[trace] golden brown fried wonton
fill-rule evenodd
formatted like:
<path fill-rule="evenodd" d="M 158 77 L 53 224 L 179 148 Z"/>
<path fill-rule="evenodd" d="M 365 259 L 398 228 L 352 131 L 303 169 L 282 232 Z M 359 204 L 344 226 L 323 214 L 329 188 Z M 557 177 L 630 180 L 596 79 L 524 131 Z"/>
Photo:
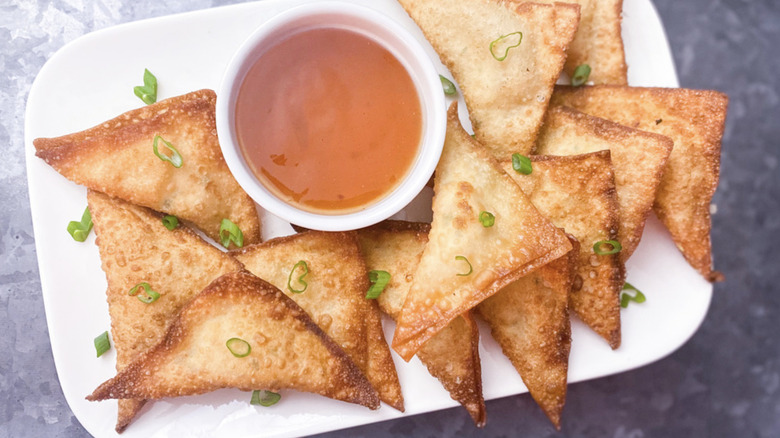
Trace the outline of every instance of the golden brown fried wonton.
<path fill-rule="evenodd" d="M 323 330 L 328 335 L 341 346 L 363 372 L 378 392 L 381 400 L 403 412 L 403 396 L 389 348 L 384 338 L 379 309 L 374 301 L 365 298 L 369 285 L 367 272 L 354 232 L 331 233 L 316 231 L 306 231 L 298 234 L 278 238 L 233 252 L 234 256 L 245 265 L 248 270 L 277 287 L 304 309 Z M 304 261 L 309 272 L 301 279 L 306 283 L 304 292 L 296 293 L 291 289 L 303 290 L 305 285 L 298 280 L 305 271 L 301 265 L 292 273 L 293 269 L 300 261 Z"/>
<path fill-rule="evenodd" d="M 551 101 L 551 105 L 563 105 L 634 128 L 667 136 L 674 141 L 674 147 L 668 161 L 654 205 L 654 211 L 669 231 L 675 243 L 690 264 L 710 281 L 722 280 L 722 275 L 713 270 L 710 234 L 711 227 L 710 202 L 718 184 L 721 140 L 723 134 L 728 100 L 727 96 L 717 91 L 664 88 L 649 88 L 606 86 L 580 87 L 576 88 L 557 86 Z"/>
<path fill-rule="evenodd" d="M 153 399 L 200 394 L 228 387 L 246 390 L 268 389 L 274 391 L 289 389 L 311 392 L 335 399 L 363 405 L 376 410 L 379 406 L 379 398 L 369 382 L 341 348 L 322 331 L 302 309 L 274 286 L 244 271 L 224 275 L 216 280 L 184 307 L 159 344 L 140 356 L 117 375 L 100 385 L 87 399 L 93 401 L 115 398 L 140 398 Z M 234 338 L 247 343 L 251 349 L 246 356 L 238 357 L 227 347 L 227 341 Z"/>
<path fill-rule="evenodd" d="M 527 155 L 531 152 L 555 83 L 564 65 L 566 50 L 576 31 L 579 19 L 579 6 L 565 3 L 549 5 L 527 2 L 513 2 L 493 0 L 400 0 L 401 4 L 423 32 L 459 84 L 467 106 L 476 138 L 489 148 L 497 159 L 502 160 L 514 153 Z M 520 45 L 507 50 L 505 59 L 501 60 L 507 46 L 516 43 L 519 38 L 518 32 L 523 33 Z M 492 52 L 490 45 L 495 41 Z"/>
<path fill-rule="evenodd" d="M 576 155 L 603 150 L 610 150 L 619 207 L 620 225 L 618 240 L 622 244 L 621 258 L 625 262 L 635 250 L 641 239 L 646 220 L 651 210 L 673 143 L 668 137 L 634 129 L 600 118 L 588 115 L 567 107 L 553 106 L 548 112 L 537 142 L 537 153 L 541 155 Z"/>
<path fill-rule="evenodd" d="M 461 127 L 457 114 L 457 105 L 453 104 L 448 113 L 448 125 L 444 148 L 435 176 L 432 229 L 396 327 L 393 348 L 407 361 L 432 337 L 454 319 L 516 279 L 568 252 L 572 248 L 565 235 L 535 209 L 518 185 L 503 171 L 498 162 L 469 135 Z M 483 211 L 492 214 L 495 218 L 493 226 L 486 227 L 479 221 Z"/>
<path fill-rule="evenodd" d="M 471 315 L 467 313 L 455 319 L 440 332 L 427 341 L 418 352 L 418 358 L 427 368 L 430 374 L 438 379 L 453 398 L 464 406 L 478 427 L 483 427 L 487 418 L 482 390 L 481 367 L 478 351 L 479 337 L 479 330 Z M 412 283 L 414 272 L 427 242 L 430 228 L 429 224 L 397 221 L 386 221 L 371 227 L 359 230 L 358 234 L 362 252 L 369 270 L 386 270 L 392 277 L 377 300 L 382 310 L 396 320 L 399 316 L 406 296 Z"/>
<path fill-rule="evenodd" d="M 533 172 L 528 175 L 519 174 L 513 170 L 511 162 L 504 162 L 504 168 L 520 186 L 539 211 L 550 219 L 552 223 L 574 236 L 580 243 L 577 272 L 570 296 L 570 308 L 590 327 L 608 342 L 613 349 L 619 347 L 621 338 L 619 296 L 625 279 L 625 269 L 619 254 L 597 255 L 594 251 L 594 246 L 597 242 L 617 239 L 619 227 L 618 207 L 609 150 L 577 156 L 532 156 Z"/>
<path fill-rule="evenodd" d="M 200 90 L 130 111 L 104 123 L 84 131 L 55 138 L 41 138 L 34 140 L 37 155 L 68 179 L 92 189 L 192 222 L 207 235 L 219 242 L 219 232 L 222 219 L 229 219 L 243 231 L 245 245 L 261 241 L 260 224 L 254 202 L 241 188 L 231 174 L 223 158 L 216 135 L 215 108 L 216 94 L 210 90 Z M 153 149 L 154 139 L 158 135 L 173 146 L 182 156 L 183 164 L 178 168 L 156 156 Z M 172 154 L 159 140 L 158 152 L 168 157 Z"/>
<path fill-rule="evenodd" d="M 88 203 L 97 236 L 96 240 L 108 284 L 107 295 L 114 345 L 117 352 L 117 370 L 121 371 L 141 354 L 158 343 L 182 307 L 215 279 L 223 274 L 243 269 L 240 263 L 206 242 L 184 225 L 169 231 L 162 223 L 162 215 L 145 208 L 90 190 L 88 194 Z M 123 431 L 143 405 L 143 399 L 120 399 L 116 430 Z M 132 288 L 142 282 L 148 283 L 152 290 L 160 294 L 160 298 L 148 305 L 128 293 Z"/>

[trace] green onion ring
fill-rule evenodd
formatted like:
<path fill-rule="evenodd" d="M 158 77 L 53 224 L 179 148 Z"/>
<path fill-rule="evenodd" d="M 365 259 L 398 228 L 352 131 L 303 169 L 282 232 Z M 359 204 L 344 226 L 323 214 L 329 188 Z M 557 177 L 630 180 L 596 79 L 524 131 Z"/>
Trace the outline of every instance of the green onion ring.
<path fill-rule="evenodd" d="M 141 282 L 130 289 L 128 295 L 132 296 L 136 296 L 141 301 L 147 304 L 151 304 L 159 298 L 160 298 L 160 294 L 153 290 L 152 290 L 150 285 L 146 282 Z M 144 288 L 144 294 L 139 294 L 139 288 Z"/>
<path fill-rule="evenodd" d="M 153 151 L 155 155 L 159 158 L 164 161 L 169 162 L 176 168 L 180 168 L 183 164 L 183 159 L 181 155 L 173 145 L 169 142 L 164 139 L 159 135 L 155 135 L 153 142 Z M 159 152 L 159 143 L 160 139 L 162 141 L 164 146 L 172 153 L 171 158 Z"/>
<path fill-rule="evenodd" d="M 443 89 L 444 94 L 450 96 L 455 95 L 457 91 L 456 87 L 455 87 L 454 83 L 447 78 L 441 75 L 439 75 L 440 79 Z"/>
<path fill-rule="evenodd" d="M 152 104 L 156 102 L 157 98 L 157 79 L 147 68 L 144 71 L 143 79 L 144 85 L 134 87 L 134 94 L 147 104 Z"/>
<path fill-rule="evenodd" d="M 519 32 L 515 32 L 500 36 L 500 37 L 490 43 L 489 48 L 491 54 L 497 61 L 502 61 L 506 59 L 511 48 L 517 47 L 521 44 L 523 36 L 522 32 L 517 31 Z M 513 35 L 519 35 L 519 38 L 517 44 L 507 46 L 503 56 L 498 57 L 494 51 L 494 45 L 504 39 Z"/>
<path fill-rule="evenodd" d="M 366 294 L 366 299 L 374 299 L 378 298 L 384 289 L 391 279 L 391 275 L 387 271 L 377 270 L 373 270 L 368 273 L 369 280 L 372 284 L 368 290 Z"/>
<path fill-rule="evenodd" d="M 229 247 L 231 240 L 235 245 L 237 247 L 243 247 L 243 234 L 238 226 L 228 219 L 222 219 L 219 232 L 221 243 L 225 248 Z"/>
<path fill-rule="evenodd" d="M 97 357 L 99 357 L 106 352 L 111 348 L 108 332 L 104 331 L 104 332 L 94 338 L 94 346 L 96 350 Z"/>
<path fill-rule="evenodd" d="M 514 153 L 512 156 L 512 166 L 515 171 L 520 174 L 528 175 L 532 173 L 533 169 L 531 160 L 527 157 L 518 153 Z"/>
<path fill-rule="evenodd" d="M 591 67 L 587 64 L 582 64 L 577 66 L 572 77 L 571 82 L 571 86 L 578 87 L 584 85 L 587 81 L 591 72 Z"/>
<path fill-rule="evenodd" d="M 269 407 L 275 404 L 280 401 L 281 395 L 277 393 L 271 391 L 265 390 L 254 390 L 250 402 L 251 405 L 260 405 L 265 407 Z"/>
<path fill-rule="evenodd" d="M 481 211 L 479 215 L 479 220 L 482 225 L 486 228 L 491 227 L 494 225 L 495 221 L 495 216 L 491 213 L 487 211 Z"/>
<path fill-rule="evenodd" d="M 167 215 L 162 218 L 162 222 L 165 227 L 169 230 L 173 230 L 178 227 L 179 222 L 177 217 L 172 215 Z"/>
<path fill-rule="evenodd" d="M 226 346 L 231 353 L 236 357 L 240 358 L 248 356 L 251 352 L 251 347 L 249 343 L 242 339 L 233 337 L 226 341 Z"/>
<path fill-rule="evenodd" d="M 468 259 L 464 256 L 459 256 L 454 257 L 457 260 L 461 260 L 465 261 L 468 265 L 469 268 L 468 272 L 464 273 L 459 273 L 456 275 L 461 276 L 468 276 L 473 272 L 473 268 L 471 264 Z"/>
<path fill-rule="evenodd" d="M 622 308 L 627 308 L 629 304 L 632 300 L 637 303 L 642 303 L 646 301 L 645 295 L 635 287 L 626 281 L 621 292 L 620 302 Z M 629 294 L 627 291 L 633 291 L 634 295 Z"/>
<path fill-rule="evenodd" d="M 308 285 L 303 279 L 309 272 L 308 266 L 305 260 L 300 260 L 295 264 L 290 273 L 288 277 L 288 288 L 291 292 L 296 293 L 303 293 L 307 289 Z M 304 272 L 297 278 L 297 282 L 303 285 L 303 288 L 299 290 L 292 287 L 292 278 L 298 266 L 303 266 Z"/>
<path fill-rule="evenodd" d="M 84 242 L 87 238 L 93 226 L 90 209 L 86 207 L 82 215 L 81 221 L 69 221 L 67 228 L 68 232 L 75 241 Z"/>
<path fill-rule="evenodd" d="M 594 252 L 598 255 L 610 255 L 618 253 L 622 250 L 622 245 L 618 241 L 614 240 L 603 240 L 595 243 L 593 247 Z M 601 247 L 604 245 L 610 245 L 611 249 L 607 250 L 603 250 Z"/>

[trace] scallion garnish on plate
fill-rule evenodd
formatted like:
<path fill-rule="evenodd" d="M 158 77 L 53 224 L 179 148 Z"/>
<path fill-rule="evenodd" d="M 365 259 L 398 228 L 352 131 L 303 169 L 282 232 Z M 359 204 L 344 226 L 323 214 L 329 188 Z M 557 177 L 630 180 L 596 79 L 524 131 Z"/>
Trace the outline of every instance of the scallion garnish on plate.
<path fill-rule="evenodd" d="M 391 279 L 391 275 L 387 271 L 377 270 L 373 270 L 368 273 L 370 283 L 372 283 L 366 294 L 366 299 L 374 299 L 378 298 L 384 289 Z"/>
<path fill-rule="evenodd" d="M 87 238 L 93 226 L 90 209 L 86 207 L 82 215 L 81 221 L 70 221 L 66 229 L 73 239 L 79 242 L 84 242 Z"/>
<path fill-rule="evenodd" d="M 111 348 L 108 331 L 105 331 L 93 339 L 97 357 L 99 357 L 106 352 Z"/>
<path fill-rule="evenodd" d="M 143 79 L 144 85 L 134 87 L 134 94 L 147 104 L 152 104 L 156 102 L 157 98 L 157 79 L 147 68 L 144 71 Z"/>
<path fill-rule="evenodd" d="M 293 267 L 288 277 L 288 284 L 287 286 L 290 291 L 294 293 L 303 293 L 307 289 L 308 285 L 303 279 L 309 272 L 308 266 L 305 260 L 299 260 Z M 303 269 L 303 273 L 297 277 L 297 282 L 303 285 L 303 289 L 297 289 L 293 287 L 292 283 L 292 279 L 294 274 L 300 265 Z"/>
<path fill-rule="evenodd" d="M 242 339 L 234 337 L 227 340 L 226 342 L 226 346 L 231 353 L 236 357 L 242 358 L 248 356 L 251 352 L 251 348 L 250 344 L 246 341 Z"/>
<path fill-rule="evenodd" d="M 265 390 L 254 390 L 251 397 L 250 404 L 253 405 L 258 405 L 266 407 L 270 407 L 280 401 L 281 395 L 277 393 L 271 391 Z"/>
<path fill-rule="evenodd" d="M 227 218 L 221 220 L 219 235 L 221 240 L 221 244 L 226 248 L 228 248 L 231 241 L 239 248 L 243 246 L 243 234 L 239 227 L 234 223 Z"/>
<path fill-rule="evenodd" d="M 164 139 L 159 135 L 155 135 L 153 142 L 153 151 L 155 155 L 159 158 L 164 161 L 170 162 L 175 168 L 180 168 L 183 164 L 183 159 L 181 155 L 173 145 L 169 142 Z M 163 145 L 171 152 L 171 156 L 169 157 L 159 151 L 159 142 L 162 141 Z"/>
<path fill-rule="evenodd" d="M 521 44 L 523 36 L 522 32 L 518 31 L 501 36 L 495 40 L 490 42 L 489 49 L 491 54 L 496 60 L 501 61 L 505 60 L 507 57 L 509 52 L 511 48 L 517 47 Z M 495 50 L 501 50 L 495 46 L 498 45 L 503 45 L 504 50 L 504 54 L 500 57 Z M 517 35 L 517 42 L 513 45 L 514 38 L 510 38 L 515 35 Z"/>
<path fill-rule="evenodd" d="M 457 260 L 462 260 L 466 262 L 468 266 L 468 272 L 463 273 L 459 273 L 456 275 L 461 276 L 466 276 L 470 275 L 473 271 L 473 268 L 471 264 L 468 259 L 464 256 L 459 255 L 454 258 Z"/>
<path fill-rule="evenodd" d="M 593 247 L 594 252 L 598 255 L 609 255 L 619 253 L 622 249 L 622 245 L 618 241 L 614 240 L 603 240 L 595 243 Z"/>
<path fill-rule="evenodd" d="M 627 308 L 631 301 L 638 303 L 642 303 L 646 301 L 645 295 L 630 283 L 626 282 L 623 287 L 620 298 L 620 303 L 622 308 Z M 629 291 L 633 292 L 633 296 L 630 292 Z"/>

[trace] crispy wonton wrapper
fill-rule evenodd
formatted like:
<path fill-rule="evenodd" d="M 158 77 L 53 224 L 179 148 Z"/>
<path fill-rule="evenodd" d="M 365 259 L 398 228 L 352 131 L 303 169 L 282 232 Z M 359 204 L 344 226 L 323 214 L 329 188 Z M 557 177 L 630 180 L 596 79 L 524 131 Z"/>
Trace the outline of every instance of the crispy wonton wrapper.
<path fill-rule="evenodd" d="M 710 203 L 718 184 L 721 140 L 723 134 L 728 101 L 727 95 L 715 91 L 663 88 L 641 88 L 610 86 L 595 86 L 591 87 L 557 87 L 551 103 L 573 107 L 585 113 L 611 120 L 626 126 L 667 136 L 674 141 L 674 147 L 665 170 L 654 205 L 654 211 L 669 231 L 675 243 L 690 264 L 710 281 L 722 281 L 722 274 L 713 270 L 710 234 L 711 226 Z"/>
<path fill-rule="evenodd" d="M 568 49 L 564 70 L 571 78 L 578 65 L 588 64 L 591 68 L 588 83 L 601 84 L 627 85 L 627 69 L 621 31 L 621 19 L 623 0 L 569 0 L 568 3 L 576 3 L 580 5 L 580 22 L 575 36 Z M 555 3 L 557 0 L 534 0 L 543 3 Z"/>
<path fill-rule="evenodd" d="M 159 344 L 136 359 L 116 376 L 101 384 L 87 399 L 92 401 L 116 398 L 138 398 L 155 399 L 200 394 L 223 388 L 236 388 L 247 391 L 262 389 L 274 391 L 290 389 L 315 393 L 334 399 L 362 405 L 375 409 L 379 407 L 379 398 L 367 379 L 345 352 L 319 328 L 301 308 L 275 287 L 245 271 L 224 275 L 216 280 L 184 307 Z M 234 355 L 226 344 L 233 338 L 246 342 L 251 350 L 244 356 Z"/>
<path fill-rule="evenodd" d="M 396 327 L 393 348 L 407 361 L 432 337 L 454 319 L 516 279 L 568 252 L 572 248 L 565 235 L 533 207 L 528 198 L 485 149 L 463 130 L 458 119 L 457 106 L 454 102 L 448 113 L 448 126 L 442 156 L 436 169 L 433 206 L 433 221 L 428 243 L 423 253 Z M 483 211 L 494 215 L 494 224 L 488 227 L 479 222 Z"/>
<path fill-rule="evenodd" d="M 568 300 L 578 262 L 579 245 L 572 237 L 573 251 L 512 283 L 477 306 L 477 311 L 491 328 L 493 336 L 519 373 L 534 399 L 556 428 L 560 430 L 561 413 L 565 403 L 567 388 L 567 377 L 571 337 Z"/>
<path fill-rule="evenodd" d="M 396 409 L 404 411 L 403 398 L 394 363 L 382 329 L 380 312 L 376 302 L 365 298 L 369 285 L 366 267 L 354 232 L 331 233 L 316 231 L 307 231 L 294 235 L 273 239 L 258 245 L 247 247 L 232 253 L 248 270 L 277 287 L 304 309 L 326 334 L 339 344 L 364 373 L 379 394 L 380 399 Z M 306 269 L 301 265 L 293 269 L 301 261 L 306 262 Z M 304 291 L 297 294 L 292 289 Z"/>
<path fill-rule="evenodd" d="M 536 136 L 543 119 L 553 87 L 559 76 L 566 58 L 566 50 L 576 31 L 579 19 L 579 6 L 565 3 L 545 4 L 491 0 L 400 0 L 401 4 L 420 28 L 457 81 L 466 103 L 476 138 L 490 149 L 497 159 L 502 160 L 514 153 L 529 154 L 533 149 Z M 520 38 L 518 32 L 522 33 L 520 44 L 511 48 Z M 506 58 L 500 61 L 506 51 Z"/>
<path fill-rule="evenodd" d="M 464 406 L 478 427 L 484 427 L 486 420 L 486 411 L 482 391 L 481 366 L 478 352 L 479 330 L 469 312 L 453 321 L 424 344 L 417 355 L 420 360 L 427 368 L 430 374 L 439 380 L 454 400 Z M 412 283 L 414 273 L 428 240 L 429 224 L 397 221 L 386 221 L 371 227 L 359 230 L 358 234 L 362 252 L 369 270 L 386 270 L 392 277 L 377 300 L 381 309 L 395 320 L 400 314 L 404 301 Z"/>
<path fill-rule="evenodd" d="M 621 338 L 619 297 L 625 278 L 625 269 L 619 254 L 597 255 L 594 251 L 594 246 L 597 242 L 617 239 L 619 226 L 618 207 L 609 150 L 577 156 L 532 156 L 533 172 L 526 176 L 513 171 L 511 162 L 505 162 L 504 167 L 520 186 L 539 211 L 544 214 L 557 226 L 574 236 L 580 243 L 577 271 L 570 297 L 570 308 L 590 327 L 608 342 L 613 349 L 619 347 Z"/>
<path fill-rule="evenodd" d="M 623 245 L 620 254 L 622 261 L 627 261 L 640 242 L 646 220 L 651 210 L 673 143 L 668 137 L 634 129 L 600 118 L 588 115 L 567 107 L 551 107 L 548 112 L 537 142 L 537 153 L 541 155 L 575 155 L 604 150 L 610 150 L 619 207 L 620 227 L 617 240 Z"/>
<path fill-rule="evenodd" d="M 97 236 L 97 242 L 108 285 L 107 294 L 114 346 L 117 352 L 117 370 L 121 371 L 141 354 L 158 343 L 182 307 L 215 279 L 223 274 L 243 269 L 241 264 L 203 240 L 184 225 L 169 231 L 162 223 L 162 215 L 151 210 L 90 190 L 88 194 L 88 203 Z M 144 404 L 144 399 L 120 399 L 116 431 L 122 432 Z M 142 282 L 148 283 L 152 290 L 160 294 L 160 298 L 148 305 L 128 292 Z M 145 296 L 143 289 L 139 289 L 140 296 Z"/>
<path fill-rule="evenodd" d="M 230 172 L 223 158 L 216 134 L 215 109 L 216 94 L 210 90 L 201 90 L 126 112 L 114 119 L 84 131 L 55 138 L 41 138 L 34 140 L 37 155 L 68 179 L 92 189 L 190 221 L 218 243 L 221 220 L 229 219 L 242 230 L 245 244 L 260 242 L 261 237 L 259 220 L 254 202 L 240 187 Z M 182 157 L 183 164 L 178 168 L 156 156 L 153 148 L 154 140 L 158 135 L 173 146 Z M 162 141 L 158 141 L 158 152 L 170 158 L 171 152 Z"/>

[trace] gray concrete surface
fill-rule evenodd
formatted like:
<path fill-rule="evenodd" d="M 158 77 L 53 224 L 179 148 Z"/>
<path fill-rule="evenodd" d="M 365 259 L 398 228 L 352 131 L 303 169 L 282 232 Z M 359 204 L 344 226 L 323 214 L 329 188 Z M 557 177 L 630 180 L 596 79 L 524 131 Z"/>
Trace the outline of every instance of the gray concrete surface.
<path fill-rule="evenodd" d="M 731 103 L 723 146 L 721 184 L 714 200 L 718 207 L 713 232 L 716 267 L 724 272 L 728 281 L 716 285 L 711 310 L 700 331 L 684 346 L 669 357 L 643 368 L 611 377 L 571 385 L 561 432 L 555 432 L 527 395 L 488 402 L 488 426 L 482 431 L 474 429 L 464 410 L 454 409 L 332 433 L 328 437 L 474 436 L 485 437 L 524 436 L 645 438 L 649 437 L 780 437 L 780 344 L 777 340 L 780 312 L 778 248 L 780 227 L 780 99 L 777 94 L 780 83 L 780 2 L 773 0 L 654 0 L 668 32 L 683 87 L 721 90 L 729 94 Z M 66 43 L 86 33 L 120 23 L 230 3 L 223 0 L 166 0 L 0 0 L 0 237 L 0 437 L 84 437 L 88 435 L 68 408 L 60 389 L 51 354 L 41 294 L 27 191 L 23 149 L 24 104 L 31 84 L 44 62 Z"/>

